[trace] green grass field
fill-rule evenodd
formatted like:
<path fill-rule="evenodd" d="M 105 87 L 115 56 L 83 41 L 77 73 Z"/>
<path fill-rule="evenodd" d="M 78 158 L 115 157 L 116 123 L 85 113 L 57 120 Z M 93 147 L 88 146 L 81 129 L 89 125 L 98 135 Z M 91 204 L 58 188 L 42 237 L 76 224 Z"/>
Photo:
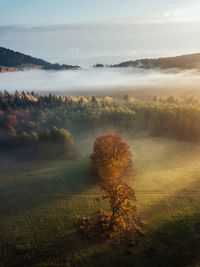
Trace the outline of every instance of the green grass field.
<path fill-rule="evenodd" d="M 136 191 L 138 215 L 143 222 L 146 234 L 139 244 L 129 247 L 122 245 L 115 246 L 105 243 L 97 243 L 85 239 L 77 231 L 77 224 L 80 218 L 95 211 L 100 207 L 107 204 L 101 200 L 101 193 L 98 188 L 98 182 L 88 177 L 89 163 L 89 155 L 92 149 L 92 142 L 83 140 L 79 146 L 83 152 L 82 157 L 76 161 L 70 162 L 59 161 L 55 162 L 15 162 L 11 159 L 2 160 L 0 166 L 0 266 L 39 267 L 53 266 L 72 267 L 114 266 L 159 267 L 167 266 L 196 267 L 200 265 L 200 144 L 190 143 L 163 138 L 147 138 L 146 137 L 127 141 L 132 146 L 134 166 L 134 171 L 129 182 Z"/>

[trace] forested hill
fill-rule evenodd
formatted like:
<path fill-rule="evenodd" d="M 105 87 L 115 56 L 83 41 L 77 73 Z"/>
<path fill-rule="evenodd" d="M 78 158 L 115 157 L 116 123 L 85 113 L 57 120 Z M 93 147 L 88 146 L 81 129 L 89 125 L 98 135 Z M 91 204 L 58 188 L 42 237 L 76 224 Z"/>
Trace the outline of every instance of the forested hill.
<path fill-rule="evenodd" d="M 133 61 L 129 61 L 123 62 L 119 64 L 113 65 L 110 67 L 138 67 L 148 69 L 153 68 L 168 69 L 172 68 L 176 68 L 184 70 L 189 69 L 200 69 L 200 53 L 195 53 L 197 54 L 181 55 L 183 56 L 170 57 L 154 59 L 140 59 Z"/>
<path fill-rule="evenodd" d="M 23 54 L 19 52 L 16 52 L 12 50 L 1 47 L 0 48 L 0 66 L 6 67 L 19 68 L 40 68 L 48 70 L 56 70 L 75 69 L 80 67 L 78 66 L 67 65 L 53 64 L 38 58 L 32 57 L 28 55 Z"/>

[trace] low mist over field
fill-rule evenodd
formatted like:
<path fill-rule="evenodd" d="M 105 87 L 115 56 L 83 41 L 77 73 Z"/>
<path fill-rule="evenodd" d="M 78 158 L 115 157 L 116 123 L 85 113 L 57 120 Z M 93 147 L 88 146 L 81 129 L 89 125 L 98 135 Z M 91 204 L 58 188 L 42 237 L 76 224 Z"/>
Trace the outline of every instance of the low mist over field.
<path fill-rule="evenodd" d="M 9 91 L 22 90 L 34 90 L 38 92 L 44 92 L 57 91 L 63 93 L 63 94 L 81 92 L 84 96 L 89 90 L 91 95 L 97 93 L 108 94 L 108 89 L 110 94 L 126 92 L 133 93 L 156 89 L 166 94 L 173 90 L 173 93 L 176 93 L 175 88 L 179 93 L 186 90 L 191 92 L 199 88 L 200 81 L 200 77 L 198 72 L 194 70 L 190 71 L 184 71 L 172 70 L 168 71 L 148 70 L 133 68 L 90 68 L 86 69 L 62 71 L 49 71 L 37 70 L 10 72 L 1 74 L 0 85 L 0 91 L 5 89 Z"/>

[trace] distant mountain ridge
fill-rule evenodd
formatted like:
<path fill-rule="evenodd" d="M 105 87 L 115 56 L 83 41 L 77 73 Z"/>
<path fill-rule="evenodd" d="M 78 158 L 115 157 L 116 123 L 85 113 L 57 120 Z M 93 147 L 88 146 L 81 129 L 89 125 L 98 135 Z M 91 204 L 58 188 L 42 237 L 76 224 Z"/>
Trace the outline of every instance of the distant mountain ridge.
<path fill-rule="evenodd" d="M 113 65 L 109 66 L 112 67 L 137 67 L 146 69 L 157 68 L 164 69 L 168 69 L 175 68 L 183 70 L 190 69 L 200 69 L 200 53 L 194 53 L 196 54 L 191 54 L 179 56 L 171 57 L 160 58 L 154 59 L 155 58 L 150 59 L 146 58 L 147 59 L 140 59 L 133 61 L 128 61 Z"/>
<path fill-rule="evenodd" d="M 0 47 L 0 66 L 8 68 L 22 69 L 29 68 L 36 68 L 48 70 L 62 70 L 75 69 L 80 68 L 79 66 L 65 65 L 66 64 L 61 65 L 57 63 L 53 64 L 44 60 L 37 58 L 18 52 L 2 47 Z"/>
<path fill-rule="evenodd" d="M 190 54 L 172 57 L 154 58 L 150 58 L 133 60 L 122 62 L 118 64 L 110 65 L 97 64 L 92 67 L 101 68 L 105 66 L 114 68 L 118 68 L 133 67 L 147 69 L 153 69 L 157 68 L 162 69 L 170 69 L 174 68 L 182 70 L 200 69 L 200 53 L 193 53 L 195 54 Z M 56 70 L 60 70 L 79 69 L 81 66 L 77 66 L 62 64 L 53 64 L 44 60 L 37 58 L 18 52 L 2 47 L 0 47 L 0 72 L 15 71 L 21 69 L 33 69 Z"/>

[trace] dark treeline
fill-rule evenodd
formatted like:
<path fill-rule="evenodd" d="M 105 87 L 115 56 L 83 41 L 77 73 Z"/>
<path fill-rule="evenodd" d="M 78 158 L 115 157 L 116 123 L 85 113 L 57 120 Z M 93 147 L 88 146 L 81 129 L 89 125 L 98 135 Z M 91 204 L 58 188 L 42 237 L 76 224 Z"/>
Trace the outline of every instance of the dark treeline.
<path fill-rule="evenodd" d="M 49 62 L 43 60 L 39 58 L 32 57 L 28 55 L 23 54 L 19 52 L 16 52 L 12 50 L 2 47 L 0 47 L 0 66 L 11 68 L 16 68 L 15 70 L 29 67 L 32 68 L 36 68 L 48 70 L 59 70 L 78 69 L 79 67 L 80 66 L 75 66 L 63 64 L 61 65 L 57 63 L 53 64 Z"/>
<path fill-rule="evenodd" d="M 59 159 L 70 159 L 77 158 L 78 154 L 75 147 L 73 137 L 69 131 L 65 129 L 53 127 L 53 128 L 39 133 L 31 131 L 32 132 L 27 132 L 23 131 L 22 133 L 18 134 L 10 135 L 10 134 L 2 139 L 0 144 L 1 148 L 5 150 L 12 151 L 13 156 L 19 157 L 20 153 L 20 159 L 56 160 Z"/>
<path fill-rule="evenodd" d="M 183 70 L 190 69 L 199 69 L 200 52 L 195 54 L 183 55 L 181 56 L 169 57 L 153 59 L 145 58 L 147 59 L 139 59 L 134 61 L 130 61 L 119 63 L 121 64 L 112 65 L 112 67 L 136 67 L 148 69 L 156 68 L 165 69 L 175 68 Z"/>
<path fill-rule="evenodd" d="M 33 93 L 35 92 L 29 93 L 22 92 L 20 95 L 16 90 L 15 94 L 10 94 L 6 91 L 0 93 L 0 147 L 2 151 L 12 151 L 14 156 L 19 157 L 19 150 L 21 158 L 32 159 L 50 159 L 54 160 L 59 159 L 70 159 L 78 156 L 74 143 L 73 137 L 70 131 L 61 127 L 58 128 L 54 126 L 58 123 L 52 123 L 46 116 L 47 109 L 49 109 L 58 106 L 62 103 L 61 98 L 49 95 L 50 96 L 38 96 Z"/>
<path fill-rule="evenodd" d="M 165 99 L 154 97 L 153 101 L 145 102 L 131 98 L 126 95 L 123 99 L 114 99 L 110 97 L 99 98 L 91 97 L 66 97 L 51 95 L 38 95 L 34 93 L 20 93 L 10 94 L 6 91 L 0 93 L 0 146 L 5 149 L 8 148 L 25 147 L 29 145 L 35 148 L 31 150 L 40 152 L 34 152 L 37 158 L 44 153 L 40 151 L 47 151 L 46 155 L 52 158 L 50 151 L 55 150 L 54 157 L 64 157 L 64 153 L 62 149 L 68 149 L 66 144 L 73 144 L 71 132 L 75 135 L 81 135 L 95 129 L 105 130 L 112 129 L 129 134 L 133 134 L 143 132 L 152 136 L 165 136 L 172 137 L 183 140 L 196 141 L 200 140 L 200 103 L 198 99 L 194 97 L 190 97 L 183 99 L 178 99 L 172 96 Z"/>

